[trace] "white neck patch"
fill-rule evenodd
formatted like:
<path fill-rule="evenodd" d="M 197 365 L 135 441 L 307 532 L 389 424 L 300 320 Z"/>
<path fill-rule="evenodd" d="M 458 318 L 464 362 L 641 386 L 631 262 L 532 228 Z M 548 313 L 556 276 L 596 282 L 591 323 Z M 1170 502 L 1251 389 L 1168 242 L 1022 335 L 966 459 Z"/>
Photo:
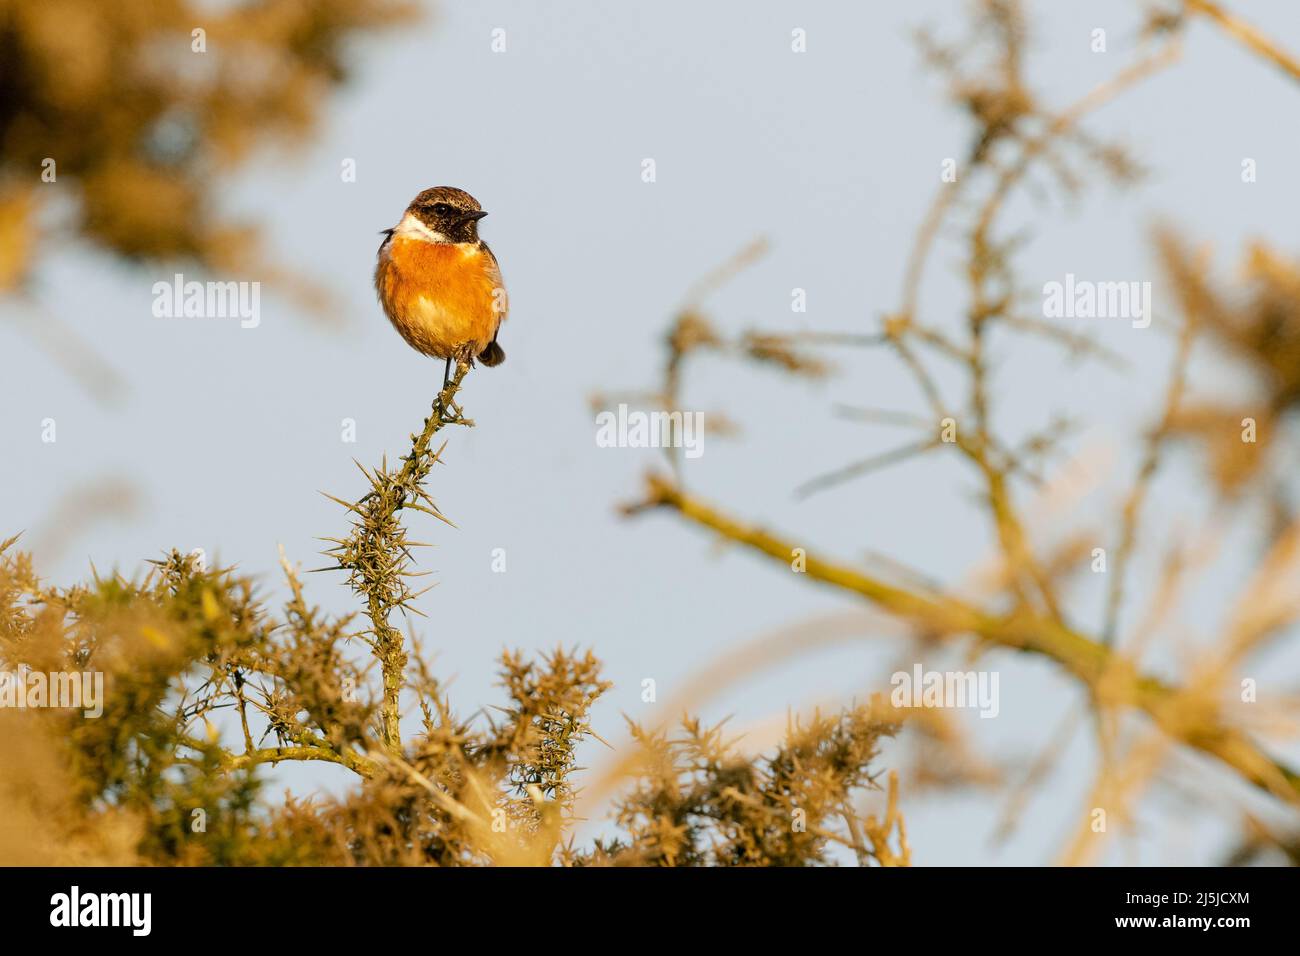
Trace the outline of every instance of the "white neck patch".
<path fill-rule="evenodd" d="M 436 243 L 448 243 L 452 241 L 446 235 L 432 229 L 412 213 L 407 212 L 394 230 L 393 235 L 396 237 Z"/>

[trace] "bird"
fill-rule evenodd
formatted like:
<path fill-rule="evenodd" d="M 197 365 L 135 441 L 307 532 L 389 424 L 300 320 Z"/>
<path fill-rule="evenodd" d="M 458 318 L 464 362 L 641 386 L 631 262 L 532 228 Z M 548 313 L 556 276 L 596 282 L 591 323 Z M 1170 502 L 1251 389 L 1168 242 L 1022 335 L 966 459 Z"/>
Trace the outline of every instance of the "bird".
<path fill-rule="evenodd" d="M 445 359 L 444 388 L 449 379 L 452 360 L 477 361 L 490 368 L 502 364 L 506 354 L 496 340 L 509 308 L 500 268 L 491 248 L 478 235 L 478 223 L 488 214 L 471 194 L 457 187 L 439 186 L 422 190 L 411 201 L 397 225 L 381 232 L 385 236 L 378 250 L 374 281 L 380 304 L 395 329 L 412 348 L 425 355 Z"/>

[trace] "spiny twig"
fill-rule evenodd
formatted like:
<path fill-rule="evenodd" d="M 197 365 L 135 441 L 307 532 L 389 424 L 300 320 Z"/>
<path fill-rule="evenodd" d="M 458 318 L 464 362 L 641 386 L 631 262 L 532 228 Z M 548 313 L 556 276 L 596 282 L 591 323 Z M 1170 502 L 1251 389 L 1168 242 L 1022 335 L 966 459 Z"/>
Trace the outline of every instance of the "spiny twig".
<path fill-rule="evenodd" d="M 404 508 L 419 511 L 450 524 L 422 485 L 445 446 L 432 450 L 433 437 L 446 425 L 474 426 L 457 403 L 455 398 L 471 364 L 465 359 L 458 359 L 456 370 L 439 393 L 419 435 L 412 435 L 412 447 L 395 473 L 388 470 L 386 462 L 372 472 L 361 468 L 371 483 L 371 491 L 354 504 L 347 506 L 354 515 L 352 532 L 325 553 L 337 561 L 337 568 L 349 571 L 349 586 L 365 599 L 371 649 L 381 667 L 384 689 L 380 729 L 383 742 L 390 751 L 400 750 L 400 694 L 408 661 L 402 632 L 389 623 L 392 610 L 414 611 L 410 603 L 427 589 L 412 591 L 407 579 L 413 577 L 411 549 L 421 544 L 409 540 L 399 514 Z"/>

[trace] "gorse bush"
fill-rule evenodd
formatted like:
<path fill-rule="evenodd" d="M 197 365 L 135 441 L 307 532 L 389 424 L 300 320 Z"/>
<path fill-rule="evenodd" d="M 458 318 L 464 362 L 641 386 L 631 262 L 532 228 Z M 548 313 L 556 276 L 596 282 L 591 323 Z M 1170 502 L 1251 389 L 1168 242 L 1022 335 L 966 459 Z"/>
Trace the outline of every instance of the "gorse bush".
<path fill-rule="evenodd" d="M 637 777 L 628 797 L 610 809 L 620 836 L 575 847 L 576 748 L 594 734 L 587 723 L 591 703 L 608 687 L 592 654 L 559 648 L 535 661 L 507 650 L 500 658 L 502 697 L 477 720 L 462 720 L 397 619 L 420 611 L 407 516 L 441 517 L 424 484 L 435 459 L 430 440 L 445 425 L 465 422 L 453 400 L 466 371 L 461 367 L 398 468 L 369 471 L 370 492 L 347 507 L 355 525 L 329 553 L 360 602 L 357 616 L 334 618 L 311 604 L 295 567 L 283 562 L 288 601 L 274 609 L 251 578 L 172 551 L 135 579 L 113 572 L 64 588 L 40 580 L 16 537 L 0 548 L 0 662 L 15 702 L 51 675 L 102 675 L 102 714 L 87 717 L 81 708 L 0 706 L 0 863 L 373 864 L 818 862 L 836 840 L 863 861 L 875 854 L 867 820 L 850 823 L 882 725 L 864 710 L 799 728 L 769 763 L 742 758 L 693 723 L 677 735 L 638 730 L 647 754 L 626 762 Z M 79 241 L 125 261 L 258 275 L 327 313 L 329 297 L 275 262 L 259 241 L 258 223 L 225 219 L 218 201 L 231 174 L 270 147 L 297 145 L 316 129 L 329 98 L 348 79 L 348 46 L 416 13 L 406 0 L 279 0 L 218 10 L 187 0 L 158 0 L 143 8 L 86 1 L 11 0 L 0 10 L 0 291 L 38 318 L 26 331 L 99 400 L 124 393 L 125 379 L 44 308 L 37 297 L 43 249 Z M 356 775 L 356 783 L 341 800 L 267 795 L 267 768 L 293 761 L 328 762 Z"/>
<path fill-rule="evenodd" d="M 868 706 L 796 724 L 773 754 L 755 759 L 734 754 L 718 729 L 688 719 L 676 733 L 632 726 L 631 785 L 613 809 L 617 836 L 575 844 L 576 747 L 594 734 L 588 722 L 591 705 L 608 686 L 592 653 L 559 648 L 534 660 L 511 650 L 500 654 L 501 699 L 487 718 L 464 720 L 391 615 L 414 610 L 412 548 L 404 523 L 407 513 L 442 516 L 424 484 L 437 455 L 431 441 L 445 425 L 471 425 L 454 401 L 469 367 L 461 363 L 398 467 L 369 470 L 370 491 L 348 507 L 354 529 L 329 552 L 364 606 L 361 614 L 333 618 L 309 603 L 298 572 L 284 560 L 288 600 L 271 610 L 251 579 L 173 550 L 138 581 L 110 574 L 65 589 L 42 583 L 13 538 L 0 549 L 0 667 L 24 694 L 44 675 L 91 672 L 103 675 L 102 715 L 55 707 L 0 708 L 0 863 L 125 863 L 203 865 L 710 865 L 800 865 L 830 862 L 832 844 L 860 862 L 905 863 L 907 850 L 894 790 L 885 822 L 859 817 L 858 797 L 877 786 L 872 769 L 879 739 L 894 729 Z M 267 799 L 264 768 L 292 761 L 325 761 L 352 770 L 358 783 L 339 799 Z M 403 735 L 401 718 L 406 705 L 419 717 L 420 731 Z"/>

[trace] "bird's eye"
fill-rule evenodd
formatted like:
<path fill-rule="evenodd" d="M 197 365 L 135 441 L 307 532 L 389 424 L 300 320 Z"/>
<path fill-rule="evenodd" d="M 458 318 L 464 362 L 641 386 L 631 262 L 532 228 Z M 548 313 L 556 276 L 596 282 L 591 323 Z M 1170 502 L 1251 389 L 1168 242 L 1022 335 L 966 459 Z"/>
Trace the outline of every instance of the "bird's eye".
<path fill-rule="evenodd" d="M 453 208 L 449 205 L 445 203 L 435 203 L 432 208 L 435 213 L 441 216 L 446 216 L 453 213 Z"/>

